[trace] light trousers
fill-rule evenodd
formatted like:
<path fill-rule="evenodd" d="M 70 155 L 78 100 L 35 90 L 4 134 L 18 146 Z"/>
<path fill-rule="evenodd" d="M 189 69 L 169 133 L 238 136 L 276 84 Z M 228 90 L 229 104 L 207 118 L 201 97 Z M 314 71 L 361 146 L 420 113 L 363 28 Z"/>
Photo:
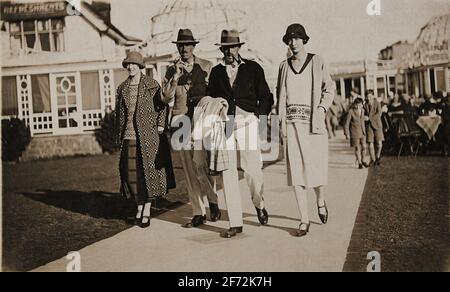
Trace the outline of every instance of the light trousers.
<path fill-rule="evenodd" d="M 206 167 L 197 168 L 193 160 L 194 155 L 194 151 L 204 151 L 202 150 L 180 150 L 180 155 L 182 164 L 186 178 L 189 198 L 193 209 L 193 216 L 202 216 L 206 215 L 206 201 L 213 204 L 218 204 L 218 198 L 216 188 L 216 182 L 214 178 L 208 175 Z"/>
<path fill-rule="evenodd" d="M 242 200 L 239 184 L 238 163 L 244 172 L 244 176 L 248 186 L 249 186 L 252 199 L 254 206 L 259 209 L 264 209 L 264 202 L 263 193 L 264 189 L 262 168 L 263 164 L 260 146 L 258 127 L 258 123 L 256 122 L 249 125 L 234 130 L 233 134 L 227 141 L 227 147 L 229 154 L 229 169 L 222 173 L 223 185 L 224 192 L 230 223 L 230 227 L 243 227 Z"/>

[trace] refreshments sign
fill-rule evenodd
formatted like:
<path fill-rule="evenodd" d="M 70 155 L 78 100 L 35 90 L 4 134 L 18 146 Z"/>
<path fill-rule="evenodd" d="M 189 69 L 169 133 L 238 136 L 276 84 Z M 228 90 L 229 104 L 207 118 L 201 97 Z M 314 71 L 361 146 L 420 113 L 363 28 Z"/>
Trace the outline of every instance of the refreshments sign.
<path fill-rule="evenodd" d="M 36 19 L 58 17 L 63 17 L 68 15 L 67 10 L 67 5 L 66 1 L 55 1 L 51 2 L 31 3 L 19 3 L 3 2 L 1 6 L 1 19 L 4 21 L 15 21 L 31 19 Z"/>

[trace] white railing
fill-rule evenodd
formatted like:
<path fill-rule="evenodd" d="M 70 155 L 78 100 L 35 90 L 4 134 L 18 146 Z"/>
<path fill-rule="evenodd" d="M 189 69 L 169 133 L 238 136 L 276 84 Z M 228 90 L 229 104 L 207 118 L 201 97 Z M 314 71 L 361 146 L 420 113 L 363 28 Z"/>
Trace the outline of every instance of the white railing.
<path fill-rule="evenodd" d="M 52 134 L 54 129 L 53 128 L 53 118 L 52 113 L 32 113 L 30 116 L 30 128 L 31 134 L 32 136 L 36 135 L 45 134 Z"/>
<path fill-rule="evenodd" d="M 100 127 L 100 123 L 102 118 L 102 111 L 100 110 L 84 110 L 86 111 L 82 111 L 81 115 L 82 117 L 82 121 L 81 128 L 85 131 L 92 131 L 97 129 Z"/>

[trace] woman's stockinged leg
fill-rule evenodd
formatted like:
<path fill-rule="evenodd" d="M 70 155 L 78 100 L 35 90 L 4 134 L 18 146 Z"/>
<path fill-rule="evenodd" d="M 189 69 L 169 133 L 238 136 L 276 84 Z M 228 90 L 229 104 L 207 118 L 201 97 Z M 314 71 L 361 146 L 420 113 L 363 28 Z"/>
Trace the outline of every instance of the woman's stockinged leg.
<path fill-rule="evenodd" d="M 320 207 L 324 207 L 325 205 L 325 188 L 323 186 L 314 188 L 316 194 L 317 202 L 317 206 Z M 327 213 L 326 212 L 325 208 L 320 208 L 319 211 L 319 213 L 323 215 Z"/>
<path fill-rule="evenodd" d="M 307 194 L 307 189 L 301 186 L 295 186 L 294 189 L 300 213 L 301 221 L 303 223 L 309 223 L 308 205 Z"/>
<path fill-rule="evenodd" d="M 144 206 L 144 204 L 142 203 L 138 203 L 137 208 L 136 219 L 141 219 Z"/>
<path fill-rule="evenodd" d="M 151 218 L 150 219 L 151 213 L 151 202 L 147 202 L 146 204 L 145 202 L 143 213 L 142 222 L 141 226 L 142 228 L 146 228 L 150 226 L 150 222 Z"/>
<path fill-rule="evenodd" d="M 147 204 L 146 202 L 143 210 L 143 216 L 146 217 L 150 217 L 151 215 L 151 207 L 152 203 L 151 202 L 147 202 Z"/>

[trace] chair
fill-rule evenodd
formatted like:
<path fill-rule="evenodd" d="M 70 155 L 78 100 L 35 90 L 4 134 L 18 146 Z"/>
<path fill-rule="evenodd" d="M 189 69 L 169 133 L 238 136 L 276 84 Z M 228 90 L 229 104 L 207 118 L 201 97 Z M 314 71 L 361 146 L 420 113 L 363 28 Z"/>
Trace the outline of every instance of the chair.
<path fill-rule="evenodd" d="M 405 145 L 409 146 L 410 154 L 416 158 L 419 151 L 422 146 L 420 139 L 422 135 L 422 131 L 420 129 L 416 124 L 413 115 L 405 115 L 396 121 L 395 126 L 397 139 L 400 145 L 400 148 L 398 154 L 399 159 L 405 146 Z"/>

